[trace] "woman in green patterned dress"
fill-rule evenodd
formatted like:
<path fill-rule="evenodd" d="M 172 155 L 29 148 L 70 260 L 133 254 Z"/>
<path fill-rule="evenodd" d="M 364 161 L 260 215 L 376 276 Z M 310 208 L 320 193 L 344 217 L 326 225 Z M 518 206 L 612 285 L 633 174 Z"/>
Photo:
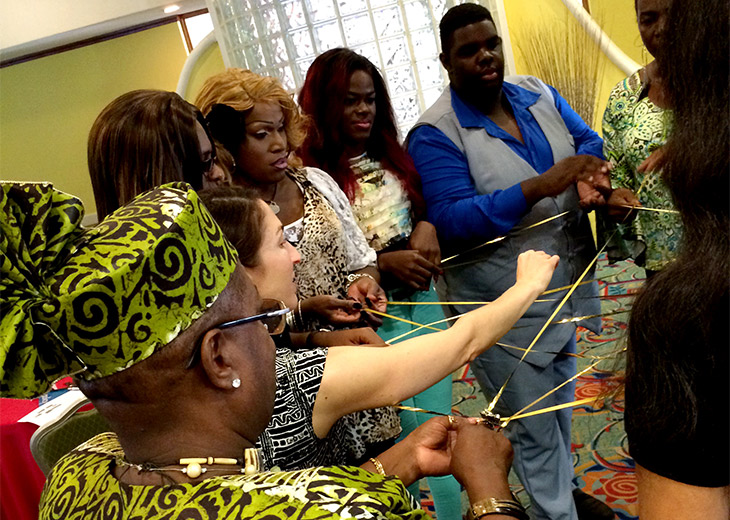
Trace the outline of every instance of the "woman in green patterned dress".
<path fill-rule="evenodd" d="M 610 95 L 603 119 L 604 154 L 613 165 L 611 177 L 613 190 L 607 202 L 606 212 L 611 220 L 618 223 L 618 232 L 608 249 L 609 260 L 619 260 L 631 256 L 646 269 L 648 275 L 661 269 L 674 258 L 681 234 L 681 223 L 678 215 L 673 212 L 674 206 L 670 192 L 661 177 L 663 146 L 666 141 L 670 120 L 669 101 L 663 81 L 662 63 L 656 59 L 616 85 Z M 640 35 L 647 50 L 653 57 L 664 44 L 666 14 L 670 2 L 666 0 L 636 0 L 635 4 Z M 666 211 L 646 211 L 632 212 L 626 207 L 637 205 Z M 609 225 L 604 234 L 612 236 L 615 228 Z"/>
<path fill-rule="evenodd" d="M 28 399 L 46 392 L 57 378 L 74 373 L 81 389 L 110 424 L 114 432 L 101 434 L 64 456 L 50 473 L 40 502 L 40 519 L 213 518 L 217 519 L 350 518 L 428 518 L 424 511 L 415 510 L 403 486 L 424 475 L 454 471 L 474 500 L 509 499 L 507 476 L 511 459 L 510 445 L 501 435 L 461 418 L 436 417 L 407 440 L 360 467 L 315 468 L 296 472 L 260 472 L 258 452 L 252 446 L 271 418 L 275 390 L 274 347 L 269 335 L 280 329 L 285 309 L 275 310 L 259 297 L 235 253 L 193 190 L 183 183 L 168 184 L 142 194 L 89 230 L 82 227 L 83 209 L 79 200 L 44 184 L 0 183 L 0 302 L 0 396 Z"/>

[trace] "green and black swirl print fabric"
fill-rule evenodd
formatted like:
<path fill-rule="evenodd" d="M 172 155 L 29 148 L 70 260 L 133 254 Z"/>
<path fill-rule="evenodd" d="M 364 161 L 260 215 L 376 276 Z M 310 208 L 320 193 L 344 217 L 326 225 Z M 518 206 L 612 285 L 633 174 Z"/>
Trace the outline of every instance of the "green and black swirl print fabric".
<path fill-rule="evenodd" d="M 79 200 L 53 189 L 50 184 L 22 184 L 2 183 L 0 210 L 2 236 L 0 240 L 0 306 L 2 343 L 0 353 L 0 394 L 4 397 L 30 398 L 46 392 L 54 380 L 72 373 L 87 379 L 103 377 L 124 369 L 148 357 L 159 348 L 171 342 L 209 307 L 226 286 L 237 263 L 237 255 L 192 189 L 184 183 L 172 183 L 144 193 L 116 211 L 95 227 L 88 229 L 81 228 L 83 209 Z"/>
<path fill-rule="evenodd" d="M 338 467 L 316 468 L 291 472 L 267 472 L 251 476 L 240 475 L 210 478 L 197 483 L 156 486 L 132 486 L 121 484 L 112 474 L 116 461 L 124 455 L 114 433 L 104 433 L 92 439 L 63 458 L 52 470 L 41 498 L 40 519 L 89 520 L 101 519 L 110 520 L 133 518 L 202 519 L 234 520 L 243 519 L 273 520 L 295 518 L 303 520 L 318 519 L 428 519 L 426 513 L 413 507 L 412 499 L 401 482 L 395 477 L 383 477 L 355 467 Z"/>
<path fill-rule="evenodd" d="M 2 183 L 0 187 L 0 357 L 0 394 L 4 397 L 32 397 L 48 389 L 50 382 L 65 375 L 82 369 L 83 365 L 73 353 L 65 348 L 51 329 L 37 317 L 38 312 L 47 302 L 50 308 L 54 299 L 49 292 L 47 283 L 64 259 L 73 252 L 75 243 L 82 234 L 83 207 L 77 198 L 53 189 L 50 184 L 24 184 Z"/>

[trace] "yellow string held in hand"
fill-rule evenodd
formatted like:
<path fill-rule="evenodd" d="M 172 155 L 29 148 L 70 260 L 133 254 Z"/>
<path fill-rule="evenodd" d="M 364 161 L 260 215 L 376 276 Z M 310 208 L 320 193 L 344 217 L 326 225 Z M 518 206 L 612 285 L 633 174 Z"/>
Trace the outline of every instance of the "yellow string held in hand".
<path fill-rule="evenodd" d="M 527 349 L 499 343 L 497 345 L 507 348 L 522 350 L 523 354 L 517 366 L 522 362 L 549 325 L 575 322 L 587 319 L 606 316 L 628 312 L 627 310 L 619 310 L 602 314 L 568 318 L 554 321 L 554 318 L 573 293 L 577 287 L 583 284 L 592 282 L 593 280 L 583 281 L 583 279 L 598 260 L 606 246 L 604 245 L 573 285 L 544 292 L 544 294 L 568 289 L 568 293 L 563 297 L 560 304 L 540 330 Z M 595 356 L 599 361 L 588 367 L 557 387 L 548 392 L 517 413 L 510 417 L 502 419 L 502 427 L 506 426 L 510 421 L 520 418 L 558 410 L 590 402 L 593 399 L 586 399 L 558 405 L 532 412 L 521 413 L 525 410 L 551 394 L 558 389 L 594 367 L 602 360 L 609 358 L 605 356 Z M 431 325 L 456 319 L 464 314 L 444 319 L 426 325 L 371 309 L 366 310 L 380 316 L 393 319 L 413 325 L 417 328 L 390 340 L 390 344 L 422 328 L 440 331 Z M 485 411 L 491 413 L 509 381 L 514 373 L 514 370 L 507 379 Z M 486 304 L 490 302 L 429 302 L 426 304 L 452 304 L 473 305 Z M 407 302 L 388 302 L 392 304 L 414 305 L 419 303 Z M 424 413 L 433 413 L 422 409 L 414 409 L 410 411 L 420 411 Z M 577 357 L 586 357 L 579 354 L 565 353 Z M 442 414 L 433 412 L 438 415 L 446 415 Z"/>
<path fill-rule="evenodd" d="M 576 289 L 583 281 L 586 276 L 596 263 L 598 259 L 610 241 L 609 239 L 597 253 L 595 257 L 591 260 L 578 278 L 565 295 L 560 303 L 537 334 L 520 359 L 517 365 L 488 406 L 486 411 L 492 412 L 503 392 L 517 369 L 545 331 Z"/>
<path fill-rule="evenodd" d="M 580 284 L 592 282 L 594 280 L 583 281 L 587 274 L 597 262 L 600 256 L 619 230 L 615 230 L 606 241 L 586 268 L 576 281 L 570 288 L 558 306 L 538 333 L 520 359 L 517 366 L 513 370 L 488 406 L 486 411 L 491 413 L 512 377 L 527 355 L 531 350 L 548 326 L 553 320 L 557 314 Z M 643 180 L 637 192 L 637 197 L 646 185 L 648 179 L 654 174 L 649 174 Z M 624 222 L 629 218 L 628 212 L 622 221 Z"/>
<path fill-rule="evenodd" d="M 456 258 L 461 255 L 469 253 L 486 246 L 503 240 L 507 238 L 507 234 L 490 240 L 464 251 L 441 260 L 441 265 L 442 265 Z M 543 220 L 525 227 L 514 230 L 513 234 L 528 230 L 539 226 L 566 215 L 574 210 L 569 210 L 547 218 Z"/>
<path fill-rule="evenodd" d="M 573 322 L 593 317 L 602 317 L 604 314 L 566 319 L 554 321 L 555 317 L 579 285 L 591 283 L 595 280 L 583 280 L 596 263 L 610 241 L 609 238 L 573 285 L 553 289 L 543 292 L 544 295 L 567 290 L 559 305 L 551 315 L 530 344 L 527 349 L 520 349 L 523 353 L 517 366 L 519 366 L 537 342 L 548 326 L 552 324 Z M 525 411 L 563 386 L 595 367 L 605 356 L 593 364 L 542 396 L 511 416 L 502 420 L 501 424 L 503 428 L 512 421 L 527 417 L 596 402 L 600 399 L 587 398 L 528 412 Z M 491 414 L 505 388 L 514 374 L 514 369 L 494 398 L 489 404 L 485 412 Z M 407 320 L 375 311 L 376 314 L 415 325 L 419 328 L 434 328 L 428 325 L 423 325 Z M 476 305 L 485 304 L 489 302 L 429 302 L 429 304 Z M 648 208 L 631 206 L 630 209 L 671 213 L 676 211 L 657 208 Z M 530 229 L 567 214 L 569 211 L 560 214 L 517 231 Z M 507 236 L 494 239 L 466 251 L 460 254 L 467 253 L 492 243 L 502 240 Z M 641 192 L 650 176 L 646 176 L 637 192 L 637 196 Z M 457 254 L 442 260 L 442 265 L 461 255 Z M 445 415 L 445 414 L 430 412 L 426 410 L 413 408 L 412 411 Z M 412 305 L 412 302 L 390 302 L 393 304 Z M 605 314 L 606 315 L 627 312 L 623 310 Z M 498 345 L 509 348 L 519 348 L 503 344 Z M 404 337 L 407 333 L 391 340 L 392 341 Z"/>
<path fill-rule="evenodd" d="M 460 253 L 455 254 L 442 260 L 440 265 L 442 266 L 461 256 L 472 252 L 476 250 L 491 244 L 497 243 L 506 239 L 508 235 L 504 235 L 485 242 Z M 616 204 L 610 206 L 621 207 L 634 210 L 664 213 L 678 214 L 677 210 L 661 208 L 654 208 L 641 206 L 623 205 Z M 547 223 L 553 220 L 563 216 L 575 210 L 568 210 L 561 213 L 525 227 L 514 230 L 513 234 L 531 229 Z M 638 197 L 648 181 L 656 172 L 652 172 L 645 176 L 642 183 L 637 191 L 636 196 Z M 476 262 L 480 260 L 474 260 L 474 261 L 450 265 L 446 266 L 447 269 Z"/>
<path fill-rule="evenodd" d="M 500 427 L 505 428 L 510 422 L 524 418 L 552 412 L 563 409 L 576 407 L 588 404 L 593 405 L 602 400 L 598 397 L 589 397 L 536 410 L 528 412 L 516 414 L 501 420 Z M 418 413 L 425 413 L 440 416 L 451 416 L 468 417 L 474 419 L 480 424 L 486 421 L 482 418 L 477 418 L 466 416 L 460 413 L 455 413 L 447 414 L 440 412 L 414 407 L 403 405 L 395 405 L 394 408 L 401 410 L 410 411 Z"/>
<path fill-rule="evenodd" d="M 426 325 L 422 325 L 416 322 L 403 318 L 369 308 L 364 308 L 363 310 L 369 313 L 373 314 L 387 318 L 399 321 L 422 328 L 427 328 L 436 331 L 440 332 L 444 329 L 440 329 L 430 326 Z"/>

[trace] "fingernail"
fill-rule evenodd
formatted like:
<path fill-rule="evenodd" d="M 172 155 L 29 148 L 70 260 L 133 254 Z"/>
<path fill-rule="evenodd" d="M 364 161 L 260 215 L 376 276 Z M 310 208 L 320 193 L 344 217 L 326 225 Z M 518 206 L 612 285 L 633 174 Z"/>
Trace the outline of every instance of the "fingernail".
<path fill-rule="evenodd" d="M 354 302 L 352 306 L 354 308 L 352 309 L 361 310 L 362 308 L 362 304 L 359 302 Z"/>

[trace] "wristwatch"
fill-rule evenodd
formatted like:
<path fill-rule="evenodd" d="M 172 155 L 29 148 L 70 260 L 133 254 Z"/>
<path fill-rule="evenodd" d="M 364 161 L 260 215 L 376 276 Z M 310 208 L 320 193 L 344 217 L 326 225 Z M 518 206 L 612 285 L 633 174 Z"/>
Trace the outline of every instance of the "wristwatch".
<path fill-rule="evenodd" d="M 529 520 L 529 517 L 521 504 L 513 494 L 512 496 L 514 500 L 499 500 L 494 498 L 490 498 L 482 500 L 470 505 L 468 517 L 471 520 L 476 520 L 491 515 L 499 514 L 516 518 L 520 520 Z"/>

